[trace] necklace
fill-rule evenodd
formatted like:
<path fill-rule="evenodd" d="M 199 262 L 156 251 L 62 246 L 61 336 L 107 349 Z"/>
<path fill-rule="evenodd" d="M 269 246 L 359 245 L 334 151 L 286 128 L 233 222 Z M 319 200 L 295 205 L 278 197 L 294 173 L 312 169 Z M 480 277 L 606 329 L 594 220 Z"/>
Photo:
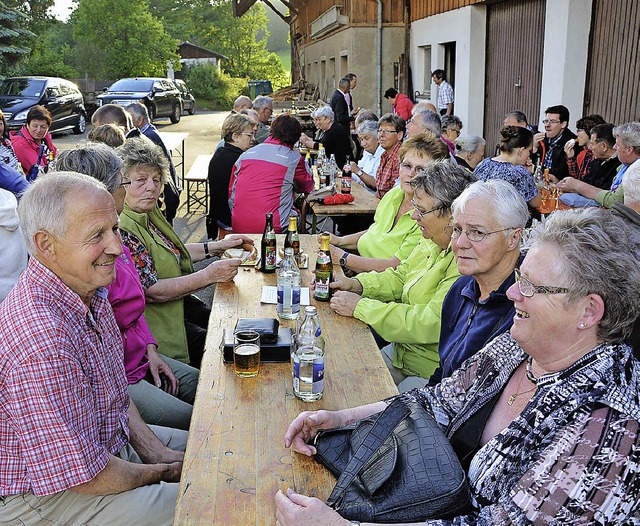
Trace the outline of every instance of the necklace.
<path fill-rule="evenodd" d="M 535 376 L 532 371 L 532 363 L 533 359 L 532 356 L 528 356 L 526 360 L 526 365 L 525 369 L 526 375 L 530 382 L 531 382 L 536 385 L 537 385 L 538 380 Z"/>
<path fill-rule="evenodd" d="M 536 382 L 532 380 L 529 375 L 533 376 L 534 375 L 530 372 L 529 357 L 526 362 L 525 371 L 525 375 L 522 375 L 517 388 L 516 392 L 511 395 L 507 401 L 507 405 L 511 406 L 514 404 L 518 396 L 523 395 L 529 393 L 533 391 L 537 388 Z M 523 391 L 519 391 L 521 385 L 526 375 L 528 380 L 532 382 L 534 385 L 533 387 L 527 390 Z"/>

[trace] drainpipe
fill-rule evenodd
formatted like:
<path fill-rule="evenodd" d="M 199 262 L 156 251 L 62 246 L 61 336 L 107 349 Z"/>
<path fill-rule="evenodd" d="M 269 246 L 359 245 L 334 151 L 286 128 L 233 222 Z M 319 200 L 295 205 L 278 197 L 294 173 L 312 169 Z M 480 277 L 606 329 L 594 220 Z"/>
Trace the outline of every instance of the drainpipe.
<path fill-rule="evenodd" d="M 376 70 L 377 76 L 377 115 L 381 115 L 382 79 L 382 0 L 377 0 L 377 66 Z"/>

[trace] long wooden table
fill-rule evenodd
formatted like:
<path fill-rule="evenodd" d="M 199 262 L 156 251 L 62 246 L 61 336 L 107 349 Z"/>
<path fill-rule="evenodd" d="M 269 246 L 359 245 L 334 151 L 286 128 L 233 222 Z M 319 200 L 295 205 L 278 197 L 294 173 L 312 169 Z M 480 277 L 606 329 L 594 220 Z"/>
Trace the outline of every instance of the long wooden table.
<path fill-rule="evenodd" d="M 299 492 L 327 499 L 336 481 L 331 474 L 314 460 L 285 449 L 283 437 L 290 421 L 302 411 L 312 409 L 340 409 L 372 402 L 398 393 L 368 327 L 357 320 L 340 316 L 332 312 L 328 304 L 311 299 L 311 304 L 317 306 L 326 343 L 324 397 L 317 403 L 305 403 L 295 398 L 292 391 L 290 363 L 262 363 L 258 377 L 250 379 L 235 378 L 232 364 L 224 364 L 219 348 L 224 328 L 233 328 L 238 317 L 276 317 L 276 305 L 262 305 L 260 301 L 262 285 L 276 285 L 276 274 L 263 274 L 251 267 L 240 270 L 233 283 L 218 284 L 214 295 L 205 355 L 203 360 L 182 475 L 174 525 L 275 525 L 274 494 L 289 487 Z M 301 245 L 313 263 L 318 246 L 314 235 L 301 235 Z M 309 286 L 312 275 L 309 269 L 302 271 L 302 286 Z M 280 321 L 283 326 L 295 327 L 295 322 Z M 278 236 L 278 246 L 282 248 L 283 236 Z M 260 236 L 253 236 L 258 244 Z"/>
<path fill-rule="evenodd" d="M 312 213 L 312 226 L 311 233 L 316 233 L 317 216 L 327 216 L 334 217 L 356 215 L 373 215 L 380 201 L 375 195 L 364 188 L 358 183 L 352 182 L 351 192 L 354 197 L 354 201 L 350 203 L 337 205 L 324 205 L 317 201 L 305 204 L 305 213 Z M 340 188 L 340 179 L 336 178 L 336 188 Z"/>

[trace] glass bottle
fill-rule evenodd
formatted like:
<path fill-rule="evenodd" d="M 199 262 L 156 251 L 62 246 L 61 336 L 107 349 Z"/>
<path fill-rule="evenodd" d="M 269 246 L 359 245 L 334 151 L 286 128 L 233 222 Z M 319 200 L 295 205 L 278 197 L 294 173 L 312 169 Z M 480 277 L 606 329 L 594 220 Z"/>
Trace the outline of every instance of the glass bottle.
<path fill-rule="evenodd" d="M 295 396 L 306 402 L 313 402 L 318 400 L 322 397 L 324 389 L 324 364 L 325 344 L 316 307 L 308 305 L 305 309 L 305 317 L 296 336 L 293 358 L 293 389 Z"/>
<path fill-rule="evenodd" d="M 326 172 L 326 186 L 330 186 L 334 183 L 336 172 L 337 174 L 337 165 L 334 154 L 331 154 L 329 162 L 329 166 Z"/>
<path fill-rule="evenodd" d="M 341 190 L 341 194 L 351 194 L 352 177 L 351 170 L 350 157 L 347 155 L 346 160 L 342 173 Z"/>
<path fill-rule="evenodd" d="M 264 230 L 261 241 L 261 261 L 260 270 L 265 273 L 274 273 L 276 269 L 276 236 L 273 224 L 273 213 L 266 213 L 265 229 Z"/>
<path fill-rule="evenodd" d="M 293 250 L 295 260 L 299 265 L 300 261 L 300 244 L 298 231 L 297 226 L 297 216 L 291 215 L 289 218 L 289 223 L 287 232 L 284 243 L 284 248 L 292 248 Z"/>
<path fill-rule="evenodd" d="M 333 265 L 331 257 L 330 242 L 330 235 L 327 231 L 321 234 L 321 242 L 316 261 L 315 274 L 315 278 L 314 299 L 321 301 L 329 301 L 331 297 L 330 283 L 332 279 L 333 271 Z"/>
<path fill-rule="evenodd" d="M 300 271 L 293 256 L 293 248 L 285 248 L 284 257 L 277 272 L 277 314 L 279 318 L 293 320 L 298 318 L 300 313 L 300 302 L 301 280 Z"/>

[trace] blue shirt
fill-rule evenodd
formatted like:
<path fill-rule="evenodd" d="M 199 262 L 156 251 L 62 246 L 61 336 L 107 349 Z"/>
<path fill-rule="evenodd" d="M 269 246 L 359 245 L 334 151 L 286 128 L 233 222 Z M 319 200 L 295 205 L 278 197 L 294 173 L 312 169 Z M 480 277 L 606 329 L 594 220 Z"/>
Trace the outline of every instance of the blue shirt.
<path fill-rule="evenodd" d="M 10 191 L 19 198 L 24 191 L 29 187 L 29 184 L 23 175 L 6 164 L 0 162 L 0 188 Z"/>
<path fill-rule="evenodd" d="M 438 351 L 441 364 L 430 378 L 429 385 L 436 385 L 443 379 L 449 377 L 466 360 L 478 352 L 490 341 L 497 336 L 509 330 L 512 325 L 515 312 L 514 304 L 506 295 L 506 290 L 516 281 L 512 272 L 496 291 L 492 291 L 486 300 L 480 301 L 480 288 L 474 276 L 462 276 L 456 280 L 445 298 L 442 309 L 442 319 Z"/>

